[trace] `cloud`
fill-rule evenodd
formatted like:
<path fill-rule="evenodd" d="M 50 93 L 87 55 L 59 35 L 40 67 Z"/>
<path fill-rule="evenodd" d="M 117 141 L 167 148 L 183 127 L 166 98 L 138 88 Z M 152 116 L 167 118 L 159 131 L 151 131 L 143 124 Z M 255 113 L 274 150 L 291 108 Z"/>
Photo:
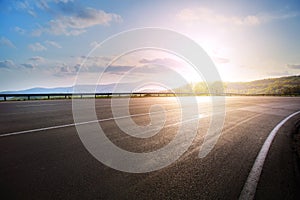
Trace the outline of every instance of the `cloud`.
<path fill-rule="evenodd" d="M 75 62 L 78 63 L 84 63 L 85 66 L 84 66 L 87 71 L 92 72 L 99 72 L 99 69 L 102 69 L 113 60 L 114 57 L 104 56 L 82 56 L 78 57 L 75 57 L 77 61 Z M 122 65 L 127 65 L 125 64 L 119 64 Z M 117 65 L 116 63 L 115 65 Z"/>
<path fill-rule="evenodd" d="M 138 62 L 145 65 L 140 66 L 139 69 L 137 69 L 134 71 L 144 73 L 142 72 L 148 73 L 152 73 L 163 74 L 164 72 L 169 70 L 172 69 L 179 72 L 179 71 L 182 72 L 186 66 L 185 63 L 183 63 L 174 59 L 170 58 L 157 58 L 153 59 L 142 59 Z"/>
<path fill-rule="evenodd" d="M 90 61 L 97 62 L 101 62 L 106 61 L 104 62 L 112 61 L 114 57 L 104 56 L 80 56 L 80 59 L 86 59 Z"/>
<path fill-rule="evenodd" d="M 43 51 L 47 50 L 47 48 L 39 43 L 39 42 L 36 43 L 28 45 L 28 48 L 32 50 L 33 51 Z"/>
<path fill-rule="evenodd" d="M 0 61 L 0 68 L 10 68 L 15 67 L 15 65 L 13 61 L 11 60 L 3 60 L 5 61 Z"/>
<path fill-rule="evenodd" d="M 134 73 L 139 73 L 144 75 L 144 74 L 161 75 L 166 74 L 164 73 L 168 72 L 168 67 L 164 65 L 163 66 L 159 65 L 160 66 L 156 65 L 144 65 L 139 67 L 138 67 L 134 69 Z"/>
<path fill-rule="evenodd" d="M 46 42 L 45 40 L 45 43 L 46 45 L 58 48 L 62 48 L 61 45 L 56 42 L 47 40 Z"/>
<path fill-rule="evenodd" d="M 80 65 L 79 64 L 73 65 L 75 66 L 70 66 L 64 63 L 63 63 L 59 65 L 55 68 L 55 70 L 54 75 L 57 76 L 65 76 L 76 75 L 76 74 L 79 70 L 80 69 Z"/>
<path fill-rule="evenodd" d="M 136 67 L 134 66 L 119 66 L 111 65 L 113 66 L 109 66 L 108 69 L 107 67 L 104 73 L 114 74 L 121 75 L 125 74 L 125 73 L 134 68 Z"/>
<path fill-rule="evenodd" d="M 14 31 L 18 32 L 20 34 L 25 34 L 26 32 L 27 31 L 17 26 L 14 28 Z"/>
<path fill-rule="evenodd" d="M 27 13 L 34 17 L 37 17 L 36 13 L 32 10 L 28 10 L 27 12 L 29 12 Z"/>
<path fill-rule="evenodd" d="M 173 59 L 167 58 L 162 58 L 148 59 L 144 59 L 146 58 L 139 60 L 139 63 L 146 64 L 151 64 L 166 65 L 166 66 L 171 65 L 177 65 L 181 64 L 177 61 Z"/>
<path fill-rule="evenodd" d="M 127 73 L 126 77 L 127 76 L 134 76 L 138 78 L 142 78 L 145 76 L 152 76 L 152 75 L 156 76 L 161 75 L 167 72 L 169 72 L 170 68 L 169 70 L 167 66 L 156 65 L 152 64 L 148 64 L 140 66 L 130 65 L 111 65 L 105 69 L 104 74 L 113 75 L 117 75 L 122 76 L 126 74 Z"/>
<path fill-rule="evenodd" d="M 286 66 L 289 68 L 294 69 L 300 69 L 300 64 L 287 64 Z"/>
<path fill-rule="evenodd" d="M 235 15 L 229 16 L 223 15 L 213 10 L 206 8 L 201 8 L 197 7 L 199 8 L 191 8 L 193 9 L 187 8 L 182 10 L 177 14 L 177 18 L 182 21 L 193 22 L 204 22 L 216 24 L 225 24 L 244 25 L 253 26 L 268 22 L 273 20 L 280 19 L 285 19 L 292 18 L 300 15 L 297 13 L 264 13 L 255 15 L 237 16 L 233 16 Z"/>
<path fill-rule="evenodd" d="M 45 10 L 49 9 L 49 6 L 46 0 L 40 0 L 36 1 L 36 6 L 41 9 Z"/>
<path fill-rule="evenodd" d="M 0 46 L 6 46 L 12 48 L 16 48 L 14 44 L 8 39 L 4 37 L 1 37 L 0 42 Z"/>
<path fill-rule="evenodd" d="M 17 10 L 21 10 L 25 11 L 30 15 L 34 17 L 37 17 L 36 12 L 35 14 L 34 10 L 31 5 L 30 5 L 28 1 L 16 1 L 15 3 L 15 7 Z"/>
<path fill-rule="evenodd" d="M 157 58 L 153 59 L 143 59 L 139 60 L 139 63 L 143 64 L 147 64 L 156 65 L 164 66 L 174 69 L 181 70 L 185 67 L 186 67 L 185 63 L 177 61 L 177 60 L 169 58 Z"/>
<path fill-rule="evenodd" d="M 75 0 L 54 0 L 55 3 L 64 3 L 73 2 Z"/>
<path fill-rule="evenodd" d="M 3 68 L 4 68 L 8 69 L 13 68 L 17 66 L 22 66 L 29 69 L 32 69 L 36 67 L 36 65 L 31 63 L 25 63 L 20 65 L 16 65 L 12 60 L 3 60 L 5 61 L 0 61 L 0 69 Z"/>
<path fill-rule="evenodd" d="M 34 69 L 36 66 L 36 64 L 28 63 L 23 63 L 25 64 L 20 64 L 24 67 L 30 69 Z"/>
<path fill-rule="evenodd" d="M 86 30 L 86 29 L 97 25 L 106 25 L 104 26 L 110 25 L 111 22 L 121 22 L 122 20 L 121 16 L 113 13 L 106 13 L 105 11 L 101 10 L 97 10 L 93 8 L 80 8 L 82 9 L 78 11 L 71 14 L 73 15 L 67 16 L 68 15 L 61 16 L 61 15 L 57 18 L 49 21 L 46 27 L 37 29 L 33 31 L 40 34 L 36 34 L 36 35 L 40 35 L 42 33 L 47 33 L 55 35 L 79 35 L 87 31 Z"/>
<path fill-rule="evenodd" d="M 28 59 L 31 61 L 40 62 L 43 62 L 45 59 L 42 57 L 38 56 L 35 56 Z"/>

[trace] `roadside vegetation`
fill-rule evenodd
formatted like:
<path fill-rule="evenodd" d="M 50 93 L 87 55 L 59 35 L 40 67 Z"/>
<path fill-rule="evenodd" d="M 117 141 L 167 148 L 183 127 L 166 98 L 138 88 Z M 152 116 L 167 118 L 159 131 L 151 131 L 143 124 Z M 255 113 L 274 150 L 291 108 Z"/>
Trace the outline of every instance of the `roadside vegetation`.
<path fill-rule="evenodd" d="M 296 96 L 300 96 L 300 76 L 291 76 L 287 77 L 274 78 L 259 80 L 248 82 L 218 82 L 210 83 L 210 92 L 206 83 L 202 82 L 188 84 L 178 88 L 174 89 L 175 92 L 183 93 L 187 92 L 200 93 L 217 93 L 215 94 L 222 93 L 231 94 L 254 95 L 263 95 Z M 223 87 L 223 92 L 222 90 Z"/>

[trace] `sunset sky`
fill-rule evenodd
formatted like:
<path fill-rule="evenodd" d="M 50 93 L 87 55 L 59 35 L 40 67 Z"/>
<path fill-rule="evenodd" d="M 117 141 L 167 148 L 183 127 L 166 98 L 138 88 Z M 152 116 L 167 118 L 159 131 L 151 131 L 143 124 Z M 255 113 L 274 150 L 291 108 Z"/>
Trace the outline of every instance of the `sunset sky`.
<path fill-rule="evenodd" d="M 113 35 L 130 29 L 148 27 L 157 27 L 171 29 L 189 37 L 200 45 L 208 54 L 214 62 L 223 81 L 247 81 L 265 78 L 300 74 L 300 0 L 271 0 L 251 1 L 235 0 L 217 1 L 209 0 L 187 1 L 140 1 L 136 0 L 124 1 L 98 1 L 54 0 L 20 1 L 0 0 L 0 91 L 25 89 L 35 87 L 50 87 L 69 86 L 73 85 L 79 66 L 93 48 L 99 43 Z M 187 77 L 193 82 L 199 79 L 187 70 L 190 66 L 175 56 L 166 53 L 151 51 L 142 51 L 123 56 L 112 65 L 103 78 L 102 83 L 114 83 L 127 70 L 137 69 L 127 81 L 138 81 L 144 77 L 158 74 L 166 76 L 168 70 L 158 67 L 149 67 L 150 64 L 166 65 Z M 99 55 L 85 73 L 90 74 L 96 73 L 93 67 L 100 67 L 109 58 Z"/>

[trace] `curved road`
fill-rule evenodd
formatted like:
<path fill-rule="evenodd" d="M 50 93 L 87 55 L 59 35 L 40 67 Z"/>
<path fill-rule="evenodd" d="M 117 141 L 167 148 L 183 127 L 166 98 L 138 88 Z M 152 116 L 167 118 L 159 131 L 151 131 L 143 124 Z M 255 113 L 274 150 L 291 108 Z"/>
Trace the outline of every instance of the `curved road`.
<path fill-rule="evenodd" d="M 198 158 L 198 154 L 205 135 L 210 123 L 211 116 L 209 115 L 210 105 L 208 97 L 198 97 L 199 103 L 199 126 L 197 136 L 188 150 L 174 163 L 158 171 L 137 174 L 118 171 L 110 168 L 97 161 L 85 148 L 78 137 L 74 123 L 72 112 L 72 102 L 68 100 L 9 102 L 0 102 L 0 182 L 1 198 L 6 199 L 238 199 L 258 153 L 269 134 L 278 123 L 291 114 L 300 110 L 300 98 L 296 97 L 226 97 L 226 116 L 222 134 L 212 151 L 205 158 Z M 180 125 L 178 105 L 173 97 L 135 98 L 130 101 L 130 113 L 133 120 L 140 125 L 146 125 L 150 123 L 149 108 L 152 104 L 161 104 L 166 110 L 166 119 L 165 127 L 155 136 L 145 139 L 132 138 L 122 132 L 118 127 L 112 115 L 110 105 L 110 99 L 96 99 L 96 107 L 99 123 L 110 140 L 123 149 L 134 152 L 149 152 L 160 148 L 172 141 Z M 299 172 L 293 149 L 292 133 L 295 129 L 295 125 L 300 119 L 299 114 L 292 118 L 280 128 L 269 150 L 256 191 L 255 199 L 300 199 L 297 190 L 299 183 Z M 82 115 L 82 123 L 90 117 Z M 81 125 L 89 127 L 89 123 Z"/>

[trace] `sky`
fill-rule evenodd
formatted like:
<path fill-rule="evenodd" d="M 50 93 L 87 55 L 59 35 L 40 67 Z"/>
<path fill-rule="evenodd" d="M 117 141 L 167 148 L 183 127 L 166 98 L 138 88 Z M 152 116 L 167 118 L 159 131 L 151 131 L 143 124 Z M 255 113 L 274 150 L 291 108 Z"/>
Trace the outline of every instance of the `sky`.
<path fill-rule="evenodd" d="M 99 83 L 104 84 L 119 82 L 138 82 L 146 78 L 150 81 L 158 77 L 171 79 L 170 85 L 176 85 L 176 79 L 172 78 L 170 71 L 174 71 L 185 78 L 189 82 L 201 81 L 201 77 L 196 74 L 191 66 L 181 58 L 171 53 L 157 50 L 141 50 L 122 55 L 117 55 L 113 58 L 102 55 L 95 55 L 88 57 L 89 53 L 103 41 L 116 34 L 133 29 L 148 27 L 156 27 L 175 31 L 188 37 L 202 47 L 214 63 L 223 81 L 248 81 L 266 78 L 295 75 L 300 74 L 300 0 L 254 0 L 250 1 L 236 0 L 216 1 L 212 0 L 184 1 L 160 1 L 156 0 L 146 1 L 131 0 L 125 1 L 112 0 L 108 1 L 44 0 L 25 0 L 20 1 L 0 0 L 0 91 L 18 90 L 36 87 L 57 87 L 72 86 L 81 67 L 85 67 L 83 78 L 88 82 L 92 76 L 99 76 L 99 69 L 103 69 L 108 60 L 114 60 L 104 73 Z"/>

